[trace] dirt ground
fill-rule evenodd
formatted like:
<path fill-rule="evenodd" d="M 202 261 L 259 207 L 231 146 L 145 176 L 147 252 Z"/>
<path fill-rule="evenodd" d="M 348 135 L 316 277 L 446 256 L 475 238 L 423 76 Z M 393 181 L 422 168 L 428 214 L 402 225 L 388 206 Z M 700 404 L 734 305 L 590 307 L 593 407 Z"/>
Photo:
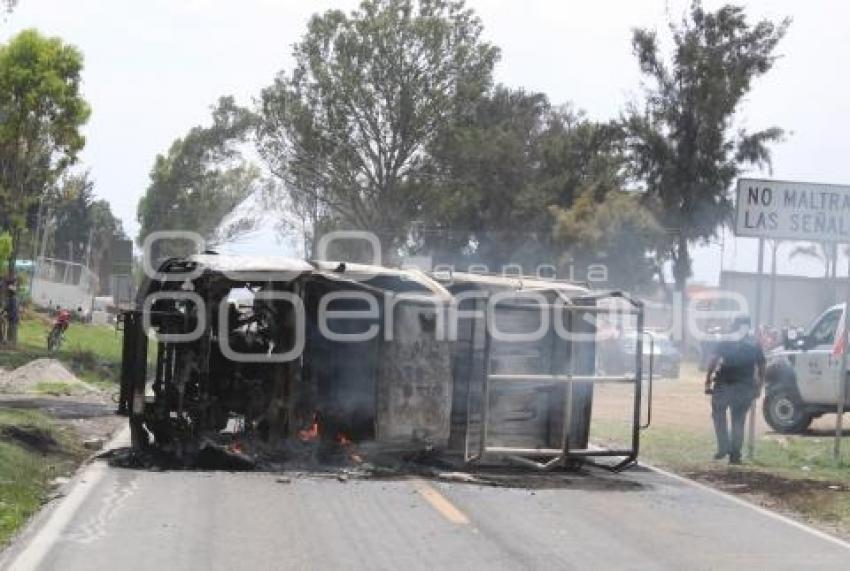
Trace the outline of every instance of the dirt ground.
<path fill-rule="evenodd" d="M 683 364 L 679 379 L 656 379 L 653 389 L 651 427 L 641 433 L 642 461 L 668 469 L 722 490 L 743 497 L 751 502 L 808 523 L 828 532 L 850 540 L 850 485 L 845 470 L 831 460 L 832 437 L 835 429 L 835 415 L 826 415 L 814 421 L 806 435 L 791 436 L 774 433 L 764 420 L 759 399 L 756 409 L 756 429 L 755 460 L 745 458 L 744 466 L 733 466 L 711 459 L 715 449 L 713 428 L 710 416 L 710 397 L 704 394 L 704 373 L 691 364 Z M 595 387 L 591 433 L 604 435 L 596 443 L 608 446 L 621 442 L 629 433 L 626 429 L 630 424 L 633 388 L 625 385 L 601 385 Z M 645 399 L 642 418 L 645 423 L 648 404 Z M 846 427 L 850 418 L 845 418 Z"/>
<path fill-rule="evenodd" d="M 0 371 L 0 408 L 23 410 L 37 410 L 53 417 L 61 424 L 72 427 L 82 441 L 102 440 L 106 442 L 116 430 L 126 423 L 126 419 L 115 414 L 116 407 L 111 395 L 79 379 L 60 362 L 52 359 L 38 359 L 16 369 Z M 53 385 L 63 389 L 58 391 L 52 390 Z"/>
<path fill-rule="evenodd" d="M 97 388 L 79 379 L 59 361 L 54 359 L 43 358 L 34 360 L 13 370 L 0 370 L 0 393 L 15 394 L 27 394 L 57 392 L 72 394 L 93 394 L 98 392 Z"/>
<path fill-rule="evenodd" d="M 651 423 L 652 428 L 686 429 L 697 432 L 713 433 L 710 415 L 710 396 L 704 394 L 705 373 L 697 370 L 695 364 L 683 363 L 680 375 L 678 379 L 668 378 L 656 379 L 653 384 Z M 630 386 L 607 384 L 595 386 L 594 399 L 594 413 L 606 419 L 617 420 L 625 418 L 633 401 L 633 390 Z M 810 432 L 816 434 L 831 435 L 835 425 L 835 415 L 825 415 L 812 423 Z M 761 411 L 762 399 L 757 401 L 756 434 L 760 436 L 771 434 L 772 430 L 765 422 Z M 645 421 L 648 402 L 647 386 L 644 390 L 643 417 Z M 850 419 L 845 418 L 845 427 Z"/>

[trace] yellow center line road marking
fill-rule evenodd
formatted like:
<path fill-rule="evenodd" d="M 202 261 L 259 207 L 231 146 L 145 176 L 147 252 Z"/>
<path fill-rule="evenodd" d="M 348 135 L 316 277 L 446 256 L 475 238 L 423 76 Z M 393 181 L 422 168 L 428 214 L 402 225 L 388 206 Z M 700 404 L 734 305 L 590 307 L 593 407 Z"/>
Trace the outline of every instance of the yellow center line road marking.
<path fill-rule="evenodd" d="M 417 493 L 421 496 L 438 512 L 451 523 L 459 525 L 469 525 L 470 521 L 468 517 L 433 487 L 421 479 L 413 479 L 412 483 Z"/>

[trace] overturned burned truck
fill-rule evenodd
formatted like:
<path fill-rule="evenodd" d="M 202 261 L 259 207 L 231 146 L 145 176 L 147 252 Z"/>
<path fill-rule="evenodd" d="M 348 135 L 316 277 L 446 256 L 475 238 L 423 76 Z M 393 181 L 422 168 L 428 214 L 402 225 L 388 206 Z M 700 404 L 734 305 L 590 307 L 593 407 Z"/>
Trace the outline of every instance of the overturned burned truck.
<path fill-rule="evenodd" d="M 596 294 L 574 284 L 462 274 L 442 275 L 344 263 L 312 262 L 276 257 L 236 257 L 206 254 L 165 261 L 143 284 L 135 307 L 123 315 L 124 339 L 120 407 L 129 414 L 134 448 L 157 447 L 179 455 L 192 452 L 202 439 L 229 433 L 261 442 L 269 449 L 291 440 L 313 440 L 325 445 L 354 441 L 392 451 L 428 449 L 470 462 L 511 461 L 540 469 L 567 466 L 593 456 L 616 456 L 623 467 L 636 459 L 641 408 L 640 357 L 632 376 L 606 377 L 597 375 L 595 315 L 614 294 Z M 629 447 L 602 451 L 589 447 L 589 430 L 595 382 L 625 383 L 634 386 L 633 431 Z M 636 317 L 636 328 L 643 329 L 640 305 L 629 301 L 618 314 Z"/>

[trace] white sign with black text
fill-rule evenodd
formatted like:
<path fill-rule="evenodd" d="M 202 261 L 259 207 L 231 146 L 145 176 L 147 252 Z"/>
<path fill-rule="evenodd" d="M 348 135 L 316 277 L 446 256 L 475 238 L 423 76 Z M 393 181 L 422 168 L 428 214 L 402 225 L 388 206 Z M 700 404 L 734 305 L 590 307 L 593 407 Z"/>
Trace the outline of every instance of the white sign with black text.
<path fill-rule="evenodd" d="M 850 242 L 850 186 L 797 182 L 753 179 L 738 179 L 735 234 L 739 236 L 821 242 Z"/>

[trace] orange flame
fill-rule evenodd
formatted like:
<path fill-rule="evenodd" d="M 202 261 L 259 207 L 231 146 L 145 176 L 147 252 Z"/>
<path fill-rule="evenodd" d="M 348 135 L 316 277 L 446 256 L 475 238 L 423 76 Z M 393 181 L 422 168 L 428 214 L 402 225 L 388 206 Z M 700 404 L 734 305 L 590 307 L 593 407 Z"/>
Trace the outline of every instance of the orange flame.
<path fill-rule="evenodd" d="M 301 440 L 306 442 L 311 441 L 318 439 L 320 433 L 319 429 L 318 414 L 313 415 L 312 423 L 309 427 L 298 431 L 298 438 Z"/>
<path fill-rule="evenodd" d="M 347 449 L 348 453 L 349 459 L 358 464 L 362 463 L 363 461 L 362 457 L 357 453 L 353 440 L 346 434 L 342 432 L 339 432 L 336 437 L 336 441 L 343 447 Z"/>

